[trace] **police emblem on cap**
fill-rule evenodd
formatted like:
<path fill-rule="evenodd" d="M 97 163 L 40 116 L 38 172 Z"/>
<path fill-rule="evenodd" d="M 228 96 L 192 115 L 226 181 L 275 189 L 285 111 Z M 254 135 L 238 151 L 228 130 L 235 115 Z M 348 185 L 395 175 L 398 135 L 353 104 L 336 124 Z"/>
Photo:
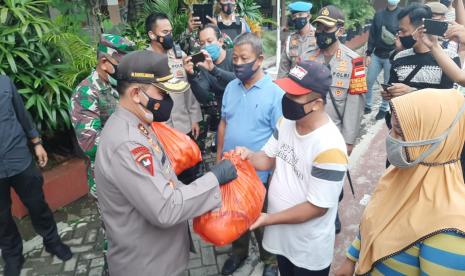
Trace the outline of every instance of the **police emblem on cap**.
<path fill-rule="evenodd" d="M 328 9 L 326 7 L 322 9 L 321 14 L 325 16 L 328 16 L 330 14 Z"/>
<path fill-rule="evenodd" d="M 308 71 L 303 68 L 299 66 L 294 66 L 296 67 L 292 68 L 289 74 L 300 80 L 301 80 L 307 75 Z"/>

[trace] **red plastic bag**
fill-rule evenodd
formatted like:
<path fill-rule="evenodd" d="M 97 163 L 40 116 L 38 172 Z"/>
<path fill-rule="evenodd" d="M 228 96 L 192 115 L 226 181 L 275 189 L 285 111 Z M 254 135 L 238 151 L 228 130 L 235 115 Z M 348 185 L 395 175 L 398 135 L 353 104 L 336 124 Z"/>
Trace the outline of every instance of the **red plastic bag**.
<path fill-rule="evenodd" d="M 162 145 L 177 175 L 181 173 L 185 170 L 195 166 L 197 164 L 202 160 L 202 158 L 200 150 L 196 143 L 188 136 L 170 127 L 163 123 L 153 122 L 151 126 L 158 139 Z"/>
<path fill-rule="evenodd" d="M 218 210 L 210 212 L 194 219 L 194 231 L 202 237 L 206 241 L 218 246 L 229 244 L 240 237 L 244 233 L 248 230 L 252 223 L 255 222 L 261 213 L 266 193 L 265 187 L 257 175 L 255 170 L 249 161 L 241 160 L 239 156 L 235 155 L 232 152 L 224 153 L 224 158 L 231 160 L 237 169 L 238 178 L 227 184 L 221 186 L 222 202 L 222 207 Z"/>

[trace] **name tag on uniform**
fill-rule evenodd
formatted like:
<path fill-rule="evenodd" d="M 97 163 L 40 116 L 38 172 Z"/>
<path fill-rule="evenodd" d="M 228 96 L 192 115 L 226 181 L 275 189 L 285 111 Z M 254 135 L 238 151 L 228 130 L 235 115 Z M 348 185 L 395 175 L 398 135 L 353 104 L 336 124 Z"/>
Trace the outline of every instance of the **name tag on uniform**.
<path fill-rule="evenodd" d="M 340 78 L 350 79 L 350 73 L 338 72 L 332 72 L 333 77 Z"/>

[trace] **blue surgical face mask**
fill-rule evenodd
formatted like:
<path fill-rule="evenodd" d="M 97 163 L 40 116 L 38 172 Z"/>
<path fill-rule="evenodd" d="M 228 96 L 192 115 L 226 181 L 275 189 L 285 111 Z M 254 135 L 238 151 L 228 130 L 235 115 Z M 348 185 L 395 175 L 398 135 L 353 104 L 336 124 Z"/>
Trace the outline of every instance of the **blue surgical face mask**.
<path fill-rule="evenodd" d="M 220 46 L 217 44 L 211 44 L 204 47 L 204 51 L 205 49 L 211 57 L 213 61 L 217 61 L 220 56 L 221 50 Z"/>
<path fill-rule="evenodd" d="M 400 0 L 388 0 L 387 3 L 388 1 L 388 5 L 395 6 L 399 4 Z"/>

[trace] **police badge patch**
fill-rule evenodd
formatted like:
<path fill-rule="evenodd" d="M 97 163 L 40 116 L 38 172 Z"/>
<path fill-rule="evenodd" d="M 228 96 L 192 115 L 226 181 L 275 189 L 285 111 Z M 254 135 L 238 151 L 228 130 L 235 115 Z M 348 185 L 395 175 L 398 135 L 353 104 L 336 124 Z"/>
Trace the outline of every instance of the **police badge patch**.
<path fill-rule="evenodd" d="M 148 148 L 141 146 L 135 148 L 131 150 L 131 154 L 132 154 L 137 164 L 141 166 L 143 168 L 152 176 L 154 176 L 153 157 Z"/>

